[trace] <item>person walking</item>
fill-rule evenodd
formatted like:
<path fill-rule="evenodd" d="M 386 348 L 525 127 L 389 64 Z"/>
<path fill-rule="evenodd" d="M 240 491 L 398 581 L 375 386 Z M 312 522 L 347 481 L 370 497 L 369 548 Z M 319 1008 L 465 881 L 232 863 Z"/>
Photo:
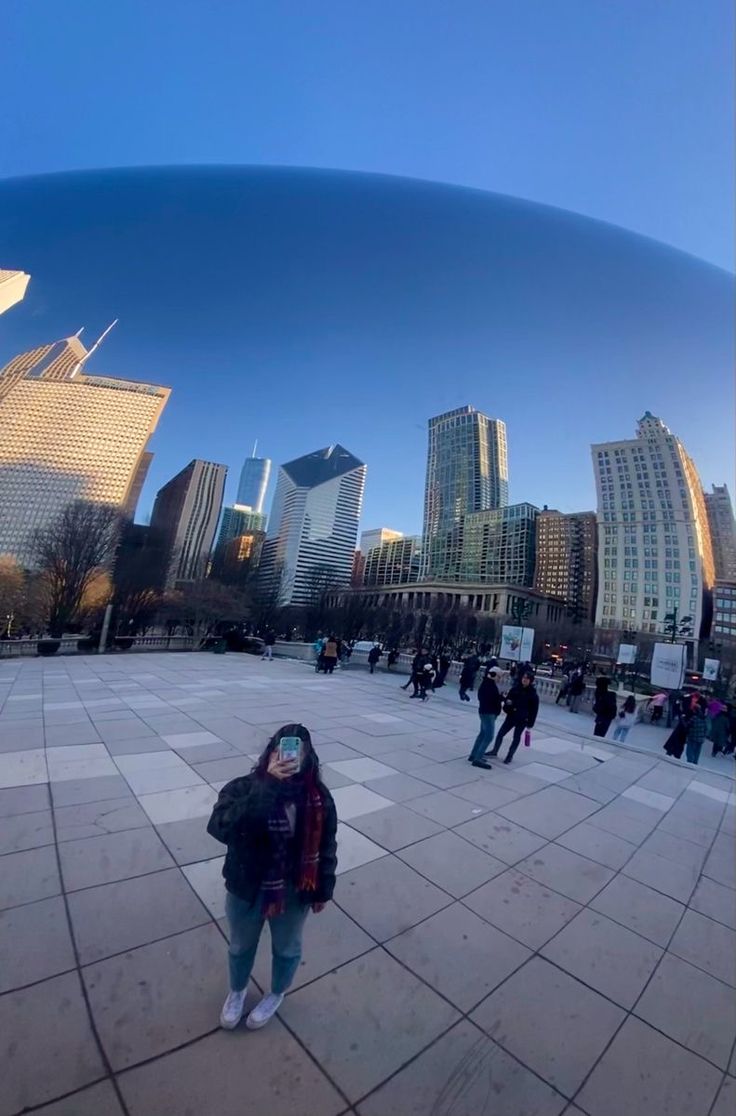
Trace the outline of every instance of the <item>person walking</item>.
<path fill-rule="evenodd" d="M 459 682 L 459 696 L 462 701 L 471 702 L 467 692 L 474 690 L 475 680 L 480 668 L 480 661 L 478 656 L 474 650 L 464 659 Z"/>
<path fill-rule="evenodd" d="M 474 766 L 490 770 L 491 766 L 484 758 L 486 750 L 493 741 L 496 719 L 502 708 L 502 700 L 497 683 L 499 676 L 499 670 L 494 666 L 489 668 L 486 672 L 478 690 L 478 699 L 480 723 L 480 730 L 475 740 L 468 759 Z"/>
<path fill-rule="evenodd" d="M 378 644 L 374 644 L 371 648 L 368 654 L 368 662 L 370 674 L 374 674 L 376 665 L 377 665 L 381 657 L 382 653 Z"/>
<path fill-rule="evenodd" d="M 330 635 L 325 643 L 323 654 L 324 671 L 328 674 L 332 674 L 338 661 L 338 645 L 335 635 Z"/>
<path fill-rule="evenodd" d="M 430 656 L 426 656 L 423 668 L 418 678 L 419 688 L 419 696 L 423 702 L 428 700 L 429 695 L 433 690 L 433 685 L 436 675 L 436 671 L 434 659 Z"/>
<path fill-rule="evenodd" d="M 585 690 L 585 682 L 582 670 L 578 668 L 572 674 L 569 685 L 569 709 L 570 713 L 576 714 L 580 712 L 580 707 Z"/>
<path fill-rule="evenodd" d="M 600 737 L 605 737 L 612 723 L 616 716 L 617 706 L 615 694 L 609 691 L 609 677 L 601 676 L 596 681 L 596 690 L 593 705 L 593 713 L 595 718 L 594 735 Z"/>
<path fill-rule="evenodd" d="M 398 660 L 399 656 L 399 652 L 397 648 L 394 647 L 389 650 L 387 658 L 387 670 L 390 672 Z"/>
<path fill-rule="evenodd" d="M 654 695 L 648 704 L 651 711 L 650 724 L 657 724 L 662 718 L 665 706 L 667 702 L 667 693 L 660 692 Z"/>
<path fill-rule="evenodd" d="M 727 707 L 722 703 L 718 702 L 718 708 L 714 708 L 714 702 L 708 709 L 708 725 L 707 738 L 712 742 L 712 756 L 716 756 L 722 752 L 726 754 L 728 748 L 729 732 L 729 725 Z"/>
<path fill-rule="evenodd" d="M 629 731 L 636 719 L 636 701 L 632 693 L 626 699 L 616 719 L 613 734 L 613 739 L 622 742 L 626 740 Z"/>
<path fill-rule="evenodd" d="M 562 678 L 555 701 L 556 706 L 562 700 L 567 699 L 570 685 L 570 675 L 567 671 L 563 673 Z"/>
<path fill-rule="evenodd" d="M 434 690 L 440 689 L 444 686 L 451 664 L 451 657 L 446 648 L 441 648 L 439 655 L 438 670 L 433 685 Z"/>
<path fill-rule="evenodd" d="M 706 734 L 706 719 L 703 699 L 699 698 L 692 707 L 688 721 L 685 747 L 686 761 L 691 764 L 698 765 L 702 746 Z"/>
<path fill-rule="evenodd" d="M 529 670 L 525 670 L 520 679 L 510 690 L 503 704 L 503 709 L 506 715 L 503 723 L 496 737 L 494 747 L 487 755 L 493 757 L 498 755 L 501 744 L 506 734 L 513 730 L 512 743 L 503 762 L 505 764 L 511 763 L 524 731 L 533 727 L 538 713 L 539 697 L 535 687 L 533 673 Z"/>
<path fill-rule="evenodd" d="M 408 689 L 410 685 L 413 686 L 413 691 L 410 697 L 415 699 L 419 694 L 419 687 L 420 679 L 426 659 L 423 647 L 419 647 L 412 661 L 411 673 L 406 683 L 401 688 L 404 690 Z"/>
<path fill-rule="evenodd" d="M 273 628 L 268 628 L 263 636 L 264 644 L 264 648 L 262 656 L 262 660 L 273 661 L 273 650 L 276 640 L 276 634 Z"/>
<path fill-rule="evenodd" d="M 251 774 L 234 779 L 221 790 L 206 831 L 227 847 L 223 870 L 226 892 L 226 912 L 229 928 L 229 991 L 220 1015 L 221 1027 L 234 1030 L 244 1014 L 246 992 L 264 922 L 269 921 L 272 950 L 271 988 L 247 1016 L 246 1027 L 256 1030 L 266 1024 L 278 1010 L 298 968 L 301 959 L 303 926 L 310 911 L 318 914 L 333 897 L 337 862 L 336 843 L 337 816 L 333 798 L 321 779 L 319 764 L 308 730 L 302 724 L 287 724 L 272 736 Z"/>
<path fill-rule="evenodd" d="M 315 672 L 319 673 L 324 667 L 323 657 L 325 641 L 321 635 L 318 635 L 312 646 L 315 656 Z"/>

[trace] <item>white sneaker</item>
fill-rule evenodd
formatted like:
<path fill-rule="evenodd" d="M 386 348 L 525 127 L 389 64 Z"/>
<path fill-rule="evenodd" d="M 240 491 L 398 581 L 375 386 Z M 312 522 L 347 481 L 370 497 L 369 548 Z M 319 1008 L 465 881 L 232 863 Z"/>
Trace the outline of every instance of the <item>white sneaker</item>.
<path fill-rule="evenodd" d="M 264 1026 L 280 1008 L 284 998 L 283 994 L 267 993 L 250 1013 L 246 1020 L 246 1027 L 251 1030 L 258 1029 Z"/>
<path fill-rule="evenodd" d="M 245 1004 L 246 994 L 246 990 L 241 991 L 231 991 L 228 995 L 221 1011 L 220 1020 L 221 1026 L 225 1029 L 233 1029 L 237 1027 L 242 1017 Z"/>

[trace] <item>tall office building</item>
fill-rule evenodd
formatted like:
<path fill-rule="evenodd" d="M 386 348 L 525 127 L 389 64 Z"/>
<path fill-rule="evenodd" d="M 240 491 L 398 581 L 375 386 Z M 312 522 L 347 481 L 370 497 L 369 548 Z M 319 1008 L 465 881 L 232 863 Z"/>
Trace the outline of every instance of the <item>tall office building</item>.
<path fill-rule="evenodd" d="M 261 574 L 264 584 L 277 587 L 280 603 L 300 605 L 309 603 L 320 590 L 350 584 L 367 467 L 341 445 L 333 445 L 294 460 L 280 467 L 267 539 L 263 549 Z"/>
<path fill-rule="evenodd" d="M 704 493 L 706 507 L 712 542 L 716 580 L 736 580 L 736 525 L 730 495 L 726 484 L 720 486 L 712 485 L 712 493 Z"/>
<path fill-rule="evenodd" d="M 679 440 L 661 420 L 647 411 L 638 423 L 635 439 L 592 445 L 592 455 L 598 494 L 598 557 L 599 585 L 595 624 L 602 629 L 662 633 L 664 617 L 677 610 L 678 619 L 691 616 L 693 639 L 699 639 L 704 615 L 704 597 L 714 582 L 713 554 L 703 492 L 694 463 Z"/>
<path fill-rule="evenodd" d="M 395 541 L 403 538 L 402 532 L 387 528 L 383 527 L 364 531 L 360 535 L 359 549 L 362 555 L 366 558 L 371 549 L 378 547 L 385 543 Z"/>
<path fill-rule="evenodd" d="M 151 528 L 164 538 L 167 551 L 167 565 L 166 586 L 172 586 L 181 581 L 197 580 L 206 576 L 218 521 L 220 516 L 227 469 L 225 465 L 195 459 L 160 489 L 156 496 L 151 519 Z"/>
<path fill-rule="evenodd" d="M 532 587 L 534 576 L 537 508 L 527 502 L 486 510 L 466 515 L 460 530 L 460 559 L 456 572 L 438 575 L 441 580 L 469 583 L 483 582 Z"/>
<path fill-rule="evenodd" d="M 257 513 L 262 513 L 271 469 L 271 459 L 252 457 L 246 459 L 242 467 L 237 494 L 237 504 L 249 507 Z"/>
<path fill-rule="evenodd" d="M 545 594 L 562 598 L 566 601 L 569 615 L 575 622 L 594 621 L 598 570 L 596 512 L 564 513 L 546 508 L 539 513 L 537 520 L 536 561 L 534 580 L 534 587 Z"/>
<path fill-rule="evenodd" d="M 421 538 L 417 536 L 403 536 L 397 532 L 391 532 L 399 537 L 384 541 L 370 547 L 364 558 L 361 584 L 367 586 L 386 586 L 412 583 L 418 581 L 420 569 Z"/>
<path fill-rule="evenodd" d="M 31 276 L 22 271 L 5 269 L 0 268 L 0 315 L 23 299 Z"/>
<path fill-rule="evenodd" d="M 76 336 L 33 349 L 14 358 L 0 372 L 0 554 L 10 554 L 23 564 L 32 565 L 32 541 L 35 530 L 47 526 L 68 503 L 78 499 L 110 504 L 129 512 L 140 484 L 146 445 L 169 397 L 170 389 L 151 384 L 87 374 L 82 371 L 90 353 Z"/>
<path fill-rule="evenodd" d="M 456 579 L 462 562 L 462 519 L 468 514 L 503 507 L 508 504 L 508 471 L 506 429 L 502 421 L 490 418 L 469 405 L 430 419 L 425 491 L 422 566 L 423 576 Z"/>

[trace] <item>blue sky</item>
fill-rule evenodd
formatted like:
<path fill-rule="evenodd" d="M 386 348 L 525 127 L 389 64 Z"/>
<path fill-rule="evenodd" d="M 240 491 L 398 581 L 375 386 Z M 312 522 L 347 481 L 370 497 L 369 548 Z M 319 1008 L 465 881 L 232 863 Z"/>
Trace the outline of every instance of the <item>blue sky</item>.
<path fill-rule="evenodd" d="M 227 226 L 217 228 L 221 185 L 163 179 L 98 181 L 0 192 L 0 266 L 27 266 L 34 276 L 26 302 L 0 322 L 0 364 L 15 352 L 85 326 L 92 336 L 117 316 L 122 320 L 89 370 L 170 384 L 175 390 L 155 438 L 156 458 L 140 509 L 145 513 L 157 488 L 194 455 L 224 461 L 230 468 L 229 497 L 253 438 L 277 463 L 338 440 L 369 463 L 364 526 L 384 524 L 409 531 L 420 527 L 427 417 L 468 402 L 509 423 L 511 498 L 572 509 L 594 506 L 589 442 L 630 436 L 642 410 L 655 410 L 681 436 L 700 466 L 704 483 L 733 481 L 732 316 L 725 274 L 616 231 L 458 191 L 452 196 L 412 186 L 326 177 L 253 183 L 242 206 L 228 194 Z M 329 167 L 456 183 L 557 206 L 643 234 L 732 270 L 732 14 L 727 0 L 518 0 L 373 0 L 369 3 L 224 0 L 5 0 L 1 14 L 0 65 L 6 94 L 0 119 L 0 178 L 84 168 L 205 163 Z"/>
<path fill-rule="evenodd" d="M 723 266 L 732 267 L 733 10 L 726 0 L 344 0 L 2 0 L 0 44 L 4 93 L 0 127 L 0 176 L 69 169 L 168 163 L 270 163 L 375 171 L 470 185 L 557 205 L 653 236 Z"/>

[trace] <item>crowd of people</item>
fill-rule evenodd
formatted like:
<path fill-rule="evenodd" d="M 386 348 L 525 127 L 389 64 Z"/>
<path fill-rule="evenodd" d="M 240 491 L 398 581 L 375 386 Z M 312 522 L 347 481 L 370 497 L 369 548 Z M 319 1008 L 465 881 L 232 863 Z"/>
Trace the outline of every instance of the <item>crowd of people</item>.
<path fill-rule="evenodd" d="M 647 702 L 640 702 L 629 692 L 620 703 L 607 675 L 601 675 L 596 679 L 592 697 L 593 735 L 620 743 L 625 742 L 632 727 L 645 717 L 652 725 L 661 722 L 667 712 L 668 725 L 674 720 L 674 728 L 663 747 L 667 754 L 680 758 L 684 753 L 688 762 L 697 764 L 705 741 L 711 741 L 713 756 L 734 754 L 736 742 L 736 711 L 733 705 L 703 694 L 671 695 L 665 692 L 656 693 Z M 478 766 L 488 767 L 487 758 L 496 755 L 505 736 L 513 730 L 512 743 L 505 762 L 510 762 L 523 735 L 529 732 L 536 718 L 539 698 L 535 683 L 535 671 L 531 664 L 510 663 L 508 669 L 509 687 L 504 695 L 497 689 L 503 676 L 496 658 L 488 655 L 489 647 L 471 647 L 461 661 L 458 692 L 460 701 L 470 702 L 478 677 L 482 676 L 477 695 L 482 726 L 468 758 Z M 433 692 L 445 686 L 453 660 L 448 649 L 431 651 L 421 645 L 415 650 L 408 678 L 402 689 L 411 690 L 410 697 L 426 702 Z M 582 663 L 564 670 L 554 704 L 565 703 L 571 716 L 580 714 L 587 688 L 586 665 Z M 313 643 L 316 671 L 332 674 L 338 665 L 348 665 L 353 647 L 334 635 L 320 636 Z M 369 645 L 367 656 L 369 673 L 374 674 L 383 657 L 390 672 L 400 657 L 398 648 L 383 649 L 377 641 Z M 495 720 L 502 712 L 506 715 L 492 748 Z M 270 641 L 267 637 L 264 657 L 270 657 Z"/>

